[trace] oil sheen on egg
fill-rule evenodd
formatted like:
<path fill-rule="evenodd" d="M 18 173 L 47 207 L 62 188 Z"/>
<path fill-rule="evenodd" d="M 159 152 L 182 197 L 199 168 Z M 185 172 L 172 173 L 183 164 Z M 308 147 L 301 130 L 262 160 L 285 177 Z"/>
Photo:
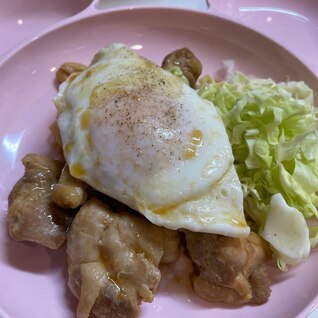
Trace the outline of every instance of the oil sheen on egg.
<path fill-rule="evenodd" d="M 61 87 L 55 101 L 58 112 L 58 121 L 64 149 L 64 154 L 72 175 L 86 182 L 95 189 L 112 197 L 138 211 L 155 224 L 172 229 L 188 229 L 193 231 L 214 233 L 238 237 L 245 237 L 250 233 L 243 214 L 243 197 L 241 187 L 233 165 L 233 157 L 230 144 L 222 121 L 213 104 L 200 98 L 197 93 L 181 80 L 145 58 L 138 56 L 136 52 L 121 44 L 114 44 L 97 52 L 88 68 L 80 74 L 71 76 Z"/>

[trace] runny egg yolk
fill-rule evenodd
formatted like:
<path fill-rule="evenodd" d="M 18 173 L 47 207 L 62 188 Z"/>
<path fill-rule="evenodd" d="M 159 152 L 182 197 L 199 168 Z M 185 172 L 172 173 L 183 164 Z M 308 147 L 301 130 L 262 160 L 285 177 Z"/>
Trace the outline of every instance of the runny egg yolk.
<path fill-rule="evenodd" d="M 81 128 L 82 130 L 86 130 L 89 129 L 91 122 L 91 116 L 89 111 L 85 111 L 82 115 L 81 120 Z"/>
<path fill-rule="evenodd" d="M 191 134 L 190 145 L 186 148 L 183 154 L 183 159 L 186 160 L 190 160 L 197 156 L 198 154 L 198 148 L 202 146 L 203 135 L 201 131 L 197 129 L 196 129 L 191 132 Z"/>
<path fill-rule="evenodd" d="M 77 178 L 83 177 L 86 173 L 85 168 L 79 163 L 75 163 L 70 166 L 70 171 L 71 175 L 72 175 Z"/>

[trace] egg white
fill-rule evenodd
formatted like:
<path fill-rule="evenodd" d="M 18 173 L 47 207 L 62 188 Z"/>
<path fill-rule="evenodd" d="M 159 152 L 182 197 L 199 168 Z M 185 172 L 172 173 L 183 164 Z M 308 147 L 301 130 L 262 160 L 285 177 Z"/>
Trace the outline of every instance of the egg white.
<path fill-rule="evenodd" d="M 58 112 L 58 121 L 64 149 L 64 154 L 72 175 L 86 182 L 95 189 L 112 197 L 137 210 L 155 224 L 174 229 L 182 228 L 202 232 L 207 232 L 239 237 L 245 237 L 250 233 L 243 214 L 243 197 L 241 187 L 233 165 L 233 157 L 230 144 L 222 121 L 213 104 L 200 98 L 196 92 L 179 79 L 122 44 L 113 44 L 97 53 L 88 68 L 80 74 L 71 76 L 61 87 L 55 101 Z"/>

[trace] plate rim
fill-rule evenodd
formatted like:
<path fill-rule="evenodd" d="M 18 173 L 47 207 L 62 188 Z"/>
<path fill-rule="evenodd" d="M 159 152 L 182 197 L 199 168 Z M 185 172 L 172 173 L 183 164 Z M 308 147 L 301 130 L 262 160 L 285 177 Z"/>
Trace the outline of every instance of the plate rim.
<path fill-rule="evenodd" d="M 293 58 L 304 67 L 310 76 L 314 78 L 318 82 L 318 74 L 315 74 L 306 64 L 304 60 L 294 54 L 287 48 L 265 34 L 253 29 L 239 21 L 229 19 L 231 18 L 218 12 L 203 11 L 185 8 L 176 7 L 150 6 L 142 6 L 124 7 L 98 11 L 95 9 L 91 10 L 91 5 L 88 8 L 76 15 L 56 23 L 35 34 L 35 35 L 22 41 L 16 46 L 10 49 L 7 53 L 0 57 L 0 69 L 18 53 L 27 47 L 39 41 L 46 36 L 63 28 L 82 21 L 92 19 L 104 15 L 118 14 L 130 12 L 143 11 L 147 14 L 147 11 L 171 11 L 170 13 L 174 12 L 178 14 L 189 14 L 202 15 L 209 19 L 209 18 L 214 19 L 228 23 L 241 28 L 245 30 L 245 32 L 249 32 L 273 44 L 286 54 Z"/>

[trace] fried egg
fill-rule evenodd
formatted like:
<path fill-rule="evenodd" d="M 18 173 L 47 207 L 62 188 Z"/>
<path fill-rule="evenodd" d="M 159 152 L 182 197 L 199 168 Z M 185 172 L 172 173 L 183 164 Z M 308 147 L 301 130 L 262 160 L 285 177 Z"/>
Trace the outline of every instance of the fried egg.
<path fill-rule="evenodd" d="M 195 91 L 181 80 L 122 44 L 113 44 L 98 51 L 88 68 L 79 74 L 72 75 L 60 87 L 59 92 L 54 100 L 58 113 L 58 124 L 62 139 L 64 154 L 72 175 L 88 184 L 95 189 L 121 202 L 138 211 L 153 223 L 171 229 L 187 229 L 191 231 L 213 233 L 237 237 L 245 237 L 250 233 L 244 217 L 242 189 L 233 165 L 233 155 L 223 122 L 212 103 L 200 98 Z"/>

